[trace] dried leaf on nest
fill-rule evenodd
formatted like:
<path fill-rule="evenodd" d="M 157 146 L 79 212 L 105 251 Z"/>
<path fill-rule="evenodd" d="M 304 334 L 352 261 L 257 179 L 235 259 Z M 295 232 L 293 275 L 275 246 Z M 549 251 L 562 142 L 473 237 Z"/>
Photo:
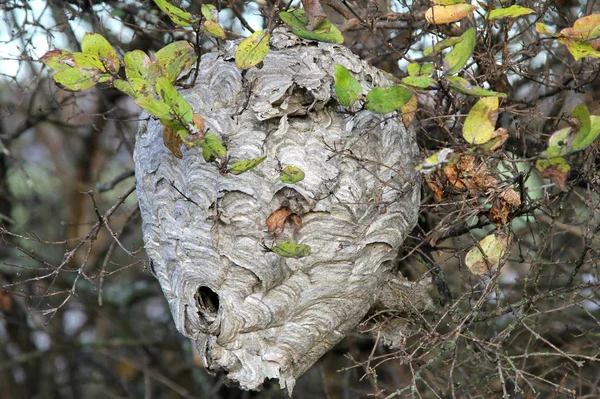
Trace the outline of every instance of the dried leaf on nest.
<path fill-rule="evenodd" d="M 284 206 L 278 209 L 271 214 L 266 221 L 269 234 L 274 235 L 278 235 L 284 232 L 285 224 L 288 219 L 298 226 L 302 223 L 302 218 L 293 212 L 289 207 Z"/>
<path fill-rule="evenodd" d="M 163 133 L 163 141 L 165 145 L 170 151 L 173 155 L 179 159 L 182 159 L 182 153 L 180 147 L 183 142 L 174 129 L 165 126 Z"/>

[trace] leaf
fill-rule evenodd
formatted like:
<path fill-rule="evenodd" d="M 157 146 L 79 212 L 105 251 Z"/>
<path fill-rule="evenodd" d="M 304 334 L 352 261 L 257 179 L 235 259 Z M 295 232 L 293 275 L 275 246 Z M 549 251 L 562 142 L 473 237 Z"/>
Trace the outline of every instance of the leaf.
<path fill-rule="evenodd" d="M 571 116 L 576 119 L 577 119 L 579 127 L 576 131 L 571 134 L 574 136 L 572 146 L 573 150 L 578 151 L 585 149 L 593 140 L 588 142 L 591 129 L 591 117 L 588 109 L 585 104 L 579 104 L 573 111 Z"/>
<path fill-rule="evenodd" d="M 492 151 L 501 147 L 505 143 L 509 136 L 507 131 L 503 128 L 499 128 L 494 131 L 491 139 L 479 147 L 484 151 Z"/>
<path fill-rule="evenodd" d="M 339 64 L 334 64 L 335 90 L 336 95 L 340 104 L 344 106 L 352 106 L 362 95 L 362 86 L 350 73 L 345 67 Z"/>
<path fill-rule="evenodd" d="M 171 82 L 175 82 L 181 73 L 191 68 L 198 59 L 193 46 L 188 41 L 178 41 L 169 44 L 155 53 L 154 58 L 162 71 L 164 76 Z"/>
<path fill-rule="evenodd" d="M 461 70 L 471 56 L 475 48 L 476 36 L 476 29 L 473 27 L 469 29 L 461 36 L 462 40 L 456 44 L 452 50 L 444 57 L 444 67 L 446 71 L 446 74 L 452 74 Z"/>
<path fill-rule="evenodd" d="M 163 134 L 163 142 L 166 146 L 176 158 L 182 159 L 183 157 L 181 150 L 181 144 L 183 143 L 181 139 L 177 133 L 174 129 L 168 127 L 164 127 Z"/>
<path fill-rule="evenodd" d="M 500 264 L 511 242 L 511 236 L 505 233 L 500 232 L 496 232 L 485 237 L 479 242 L 479 246 L 473 247 L 467 254 L 465 258 L 465 264 L 474 275 L 482 275 L 489 272 L 493 272 Z"/>
<path fill-rule="evenodd" d="M 172 119 L 169 106 L 162 101 L 149 96 L 145 97 L 139 97 L 134 100 L 135 103 L 148 112 L 154 116 L 162 121 Z"/>
<path fill-rule="evenodd" d="M 570 166 L 564 157 L 560 156 L 560 150 L 556 147 L 550 147 L 540 155 L 547 158 L 537 160 L 535 164 L 536 169 L 540 172 L 541 177 L 548 178 L 559 187 L 562 192 L 566 189 L 566 181 Z"/>
<path fill-rule="evenodd" d="M 300 244 L 293 242 L 289 241 L 285 241 L 279 243 L 271 248 L 271 251 L 275 252 L 277 255 L 288 258 L 294 258 L 299 259 L 310 255 L 311 249 L 308 245 Z"/>
<path fill-rule="evenodd" d="M 452 5 L 457 4 L 464 3 L 464 0 L 432 0 L 432 3 L 440 5 Z"/>
<path fill-rule="evenodd" d="M 98 69 L 78 68 L 79 69 L 73 68 L 65 70 L 59 72 L 54 75 L 54 82 L 61 88 L 68 91 L 79 91 L 88 89 L 105 80 L 106 78 L 111 79 L 111 75 L 103 74 Z"/>
<path fill-rule="evenodd" d="M 65 60 L 70 58 L 71 53 L 60 49 L 57 49 L 46 52 L 39 60 L 47 66 L 54 70 L 58 72 L 66 70 L 73 67 L 65 63 Z"/>
<path fill-rule="evenodd" d="M 410 63 L 407 68 L 407 71 L 410 76 L 425 76 L 430 75 L 433 71 L 434 68 L 433 63 L 426 63 L 421 64 L 417 63 Z"/>
<path fill-rule="evenodd" d="M 498 97 L 488 97 L 478 100 L 477 102 L 468 113 L 463 128 L 463 138 L 469 143 L 479 145 L 487 142 L 493 138 L 498 114 Z"/>
<path fill-rule="evenodd" d="M 304 10 L 300 9 L 295 9 L 285 12 L 280 12 L 279 16 L 283 22 L 287 25 L 294 34 L 302 38 L 307 39 L 340 44 L 344 41 L 343 36 L 336 26 L 326 20 L 324 21 L 314 29 L 312 31 L 308 29 Z"/>
<path fill-rule="evenodd" d="M 483 89 L 475 85 L 473 85 L 464 78 L 457 76 L 447 76 L 446 79 L 450 84 L 452 89 L 460 93 L 474 96 L 483 97 L 493 96 L 502 97 L 508 96 L 504 93 L 497 92 Z"/>
<path fill-rule="evenodd" d="M 136 94 L 131 85 L 130 82 L 120 79 L 116 79 L 113 83 L 114 88 L 123 92 L 132 98 L 136 99 Z"/>
<path fill-rule="evenodd" d="M 600 116 L 590 115 L 590 130 L 588 134 L 584 137 L 579 138 L 579 135 L 575 138 L 573 146 L 575 150 L 582 150 L 586 148 L 595 141 L 600 134 Z"/>
<path fill-rule="evenodd" d="M 303 170 L 295 166 L 288 166 L 282 170 L 279 178 L 283 183 L 290 184 L 294 184 L 299 182 L 303 180 L 305 176 L 305 174 Z"/>
<path fill-rule="evenodd" d="M 261 156 L 263 157 L 253 158 L 255 159 L 240 161 L 236 162 L 231 165 L 230 172 L 235 175 L 238 175 L 252 169 L 261 163 L 266 159 L 266 156 Z"/>
<path fill-rule="evenodd" d="M 179 26 L 184 27 L 189 27 L 192 23 L 197 22 L 198 19 L 195 19 L 190 13 L 179 8 L 173 5 L 166 0 L 153 0 L 156 5 L 171 19 L 173 23 Z"/>
<path fill-rule="evenodd" d="M 366 108 L 373 112 L 383 114 L 396 110 L 400 108 L 409 101 L 412 96 L 412 92 L 404 87 L 398 86 L 392 86 L 385 88 L 376 88 L 370 91 L 366 97 L 367 101 Z"/>
<path fill-rule="evenodd" d="M 269 234 L 274 235 L 278 235 L 284 232 L 285 223 L 289 216 L 293 215 L 293 211 L 288 207 L 283 206 L 275 211 L 268 217 L 266 222 Z"/>
<path fill-rule="evenodd" d="M 326 20 L 327 16 L 323 10 L 319 0 L 303 0 L 302 2 L 307 18 L 306 30 L 312 31 L 322 23 Z"/>
<path fill-rule="evenodd" d="M 216 136 L 212 134 L 207 134 L 204 139 L 199 142 L 203 149 L 203 158 L 208 162 L 212 161 L 216 159 L 221 159 L 225 157 L 226 153 L 226 149 L 221 140 Z"/>
<path fill-rule="evenodd" d="M 257 31 L 240 43 L 235 54 L 235 58 L 237 66 L 242 69 L 247 69 L 256 65 L 263 61 L 263 60 L 269 51 L 269 44 L 270 34 L 266 34 L 262 31 Z"/>
<path fill-rule="evenodd" d="M 517 17 L 530 14 L 535 13 L 535 11 L 529 8 L 524 7 L 516 5 L 511 6 L 506 8 L 500 8 L 492 10 L 489 14 L 489 19 L 494 20 L 502 18 L 517 18 Z"/>
<path fill-rule="evenodd" d="M 165 104 L 170 108 L 171 118 L 180 122 L 184 126 L 192 123 L 194 114 L 193 110 L 190 105 L 166 77 L 161 76 L 156 79 L 156 89 L 158 94 Z"/>
<path fill-rule="evenodd" d="M 409 77 L 402 78 L 402 82 L 407 85 L 418 88 L 424 89 L 436 84 L 437 82 L 433 79 L 429 77 L 425 76 L 407 76 Z"/>
<path fill-rule="evenodd" d="M 545 24 L 539 22 L 537 23 L 536 24 L 536 32 L 543 34 L 544 34 L 555 37 L 555 34 L 550 32 L 546 26 Z"/>
<path fill-rule="evenodd" d="M 554 132 L 549 138 L 548 147 L 553 147 L 559 150 L 558 154 L 563 155 L 567 154 L 570 150 L 570 139 L 571 127 L 567 127 Z"/>
<path fill-rule="evenodd" d="M 451 47 L 463 40 L 463 36 L 458 36 L 454 37 L 449 37 L 435 44 L 431 47 L 426 48 L 423 52 L 424 57 L 435 55 L 442 52 L 445 48 Z"/>
<path fill-rule="evenodd" d="M 401 109 L 402 116 L 402 120 L 405 127 L 408 128 L 416 115 L 418 107 L 417 97 L 413 96 Z"/>
<path fill-rule="evenodd" d="M 420 171 L 425 174 L 430 173 L 441 165 L 448 162 L 452 155 L 454 150 L 447 148 L 443 148 L 443 149 L 434 153 L 430 157 L 426 158 L 424 162 L 416 167 L 415 168 L 416 171 Z"/>
<path fill-rule="evenodd" d="M 558 39 L 560 43 L 565 45 L 570 53 L 572 54 L 576 61 L 582 58 L 589 57 L 596 58 L 600 58 L 600 51 L 595 50 L 590 43 L 579 41 L 562 39 Z"/>
<path fill-rule="evenodd" d="M 223 39 L 226 37 L 225 32 L 221 26 L 216 22 L 207 20 L 203 24 L 204 27 L 206 32 L 212 36 L 215 37 Z"/>
<path fill-rule="evenodd" d="M 578 39 L 587 40 L 591 40 L 600 37 L 600 14 L 594 14 L 577 19 L 574 24 L 572 30 L 572 37 Z"/>
<path fill-rule="evenodd" d="M 114 74 L 118 74 L 120 67 L 120 63 L 116 53 L 112 46 L 102 35 L 98 34 L 86 33 L 83 38 L 81 44 L 83 53 L 88 54 L 99 60 L 105 68 L 105 70 L 109 71 Z"/>
<path fill-rule="evenodd" d="M 147 54 L 140 50 L 134 50 L 125 54 L 124 59 L 126 75 L 129 81 L 133 78 L 140 78 L 147 79 L 148 69 L 153 62 Z"/>
<path fill-rule="evenodd" d="M 219 18 L 219 14 L 218 10 L 214 5 L 210 4 L 203 4 L 201 7 L 201 12 L 206 21 L 210 21 L 218 23 Z"/>
<path fill-rule="evenodd" d="M 435 24 L 445 24 L 455 22 L 471 14 L 477 7 L 470 4 L 461 3 L 461 4 L 446 5 L 433 6 L 426 11 L 425 17 L 427 22 Z"/>
<path fill-rule="evenodd" d="M 193 117 L 193 123 L 196 129 L 203 133 L 205 128 L 204 118 L 200 115 L 198 114 L 194 114 Z"/>

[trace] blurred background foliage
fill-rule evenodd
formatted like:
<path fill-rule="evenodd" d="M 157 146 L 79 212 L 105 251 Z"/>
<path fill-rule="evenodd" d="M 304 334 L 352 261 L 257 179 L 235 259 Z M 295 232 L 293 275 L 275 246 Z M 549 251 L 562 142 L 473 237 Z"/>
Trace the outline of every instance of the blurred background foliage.
<path fill-rule="evenodd" d="M 358 327 L 361 332 L 348 336 L 297 382 L 295 398 L 421 397 L 426 398 L 600 398 L 600 297 L 598 272 L 600 217 L 599 207 L 598 143 L 570 158 L 571 168 L 565 191 L 537 175 L 533 167 L 553 131 L 568 125 L 570 113 L 577 104 L 586 104 L 594 116 L 600 114 L 600 64 L 593 57 L 575 61 L 562 44 L 534 32 L 535 21 L 560 31 L 582 16 L 600 12 L 598 1 L 522 1 L 536 13 L 511 22 L 489 23 L 482 16 L 486 7 L 512 5 L 512 1 L 482 3 L 473 17 L 458 24 L 430 25 L 423 19 L 430 1 L 376 0 L 320 0 L 329 18 L 344 32 L 345 44 L 361 57 L 397 77 L 406 76 L 408 61 L 422 61 L 421 51 L 443 37 L 458 35 L 472 24 L 478 29 L 475 53 L 462 75 L 487 88 L 506 93 L 497 126 L 507 128 L 510 137 L 501 150 L 475 155 L 500 182 L 520 193 L 521 206 L 511 210 L 507 222 L 495 227 L 484 215 L 490 208 L 490 196 L 474 196 L 444 185 L 444 198 L 438 201 L 425 185 L 420 221 L 399 255 L 398 270 L 412 280 L 431 284 L 438 310 L 427 313 L 409 310 L 403 315 L 380 310 Z M 244 392 L 223 385 L 223 375 L 209 375 L 199 364 L 188 341 L 176 332 L 168 308 L 143 250 L 134 186 L 132 154 L 139 108 L 119 91 L 100 87 L 79 94 L 58 90 L 38 59 L 51 48 L 77 51 L 85 32 L 102 33 L 121 55 L 136 48 L 152 53 L 174 40 L 196 40 L 191 32 L 176 28 L 151 1 L 51 0 L 7 0 L 0 5 L 0 359 L 0 398 L 215 398 L 284 397 L 276 382 L 267 382 L 261 393 Z M 465 152 L 467 148 L 461 138 L 462 121 L 476 99 L 442 89 L 421 92 L 414 126 L 424 157 L 443 147 Z M 214 2 L 229 40 L 240 38 L 266 26 L 274 6 L 282 10 L 298 2 L 228 0 Z M 481 276 L 473 275 L 464 264 L 464 254 L 494 228 L 513 234 L 507 262 L 498 271 Z M 377 331 L 400 322 L 406 327 L 397 349 L 380 346 Z M 216 50 L 225 43 L 201 36 L 199 44 L 203 52 Z M 190 12 L 200 13 L 201 1 L 176 2 Z"/>

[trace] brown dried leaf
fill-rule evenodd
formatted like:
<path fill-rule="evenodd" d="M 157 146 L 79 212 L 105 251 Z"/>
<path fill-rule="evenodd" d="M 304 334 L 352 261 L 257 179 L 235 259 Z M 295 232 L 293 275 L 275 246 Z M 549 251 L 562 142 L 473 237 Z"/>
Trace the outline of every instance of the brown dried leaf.
<path fill-rule="evenodd" d="M 499 203 L 493 205 L 491 209 L 488 211 L 486 215 L 491 222 L 498 227 L 500 227 L 506 224 L 508 220 L 508 218 L 511 208 L 510 204 L 504 201 L 499 201 Z"/>
<path fill-rule="evenodd" d="M 499 193 L 498 197 L 507 203 L 513 206 L 519 206 L 521 203 L 520 196 L 514 189 L 510 188 L 506 190 Z"/>
<path fill-rule="evenodd" d="M 4 313 L 7 313 L 12 311 L 12 298 L 11 294 L 5 291 L 0 290 L 0 311 Z"/>
<path fill-rule="evenodd" d="M 477 175 L 473 177 L 471 182 L 473 186 L 481 189 L 485 188 L 489 188 L 492 187 L 498 182 L 497 179 L 492 176 L 488 174 L 484 174 L 486 175 Z"/>
<path fill-rule="evenodd" d="M 202 132 L 204 132 L 205 126 L 204 120 L 202 116 L 198 114 L 194 114 L 193 117 L 193 122 L 197 129 L 201 131 Z"/>
<path fill-rule="evenodd" d="M 266 222 L 269 234 L 276 235 L 283 233 L 286 221 L 289 216 L 293 214 L 292 210 L 287 207 L 281 207 L 272 213 L 268 218 Z"/>
<path fill-rule="evenodd" d="M 500 147 L 505 143 L 508 138 L 508 133 L 506 129 L 502 128 L 497 128 L 494 132 L 491 140 L 481 146 L 484 150 L 492 151 Z"/>
<path fill-rule="evenodd" d="M 474 156 L 468 155 L 462 155 L 456 164 L 457 169 L 470 175 L 473 171 L 475 162 L 475 160 Z"/>
<path fill-rule="evenodd" d="M 434 199 L 437 201 L 441 201 L 443 199 L 444 195 L 444 190 L 442 185 L 433 173 L 430 175 L 425 175 L 425 180 L 429 188 L 430 188 L 434 195 Z"/>
<path fill-rule="evenodd" d="M 414 94 L 407 103 L 401 107 L 402 119 L 404 125 L 407 129 L 409 127 L 416 114 L 418 107 L 417 97 Z"/>
<path fill-rule="evenodd" d="M 163 141 L 166 147 L 170 150 L 173 155 L 179 159 L 182 159 L 182 153 L 180 147 L 183 142 L 177 134 L 174 129 L 168 127 L 164 127 L 163 136 Z"/>
<path fill-rule="evenodd" d="M 443 171 L 448 180 L 450 185 L 455 189 L 460 190 L 464 190 L 468 187 L 468 183 L 461 179 L 459 175 L 459 170 L 456 165 L 448 165 L 443 168 Z"/>

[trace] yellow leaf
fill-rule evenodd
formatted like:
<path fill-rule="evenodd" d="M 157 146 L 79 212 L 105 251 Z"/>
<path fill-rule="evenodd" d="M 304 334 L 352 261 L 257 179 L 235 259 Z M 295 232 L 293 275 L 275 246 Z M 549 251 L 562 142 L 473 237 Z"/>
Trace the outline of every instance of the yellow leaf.
<path fill-rule="evenodd" d="M 455 22 L 471 14 L 477 7 L 470 4 L 456 4 L 447 6 L 441 5 L 432 7 L 428 9 L 425 15 L 427 22 L 435 24 L 445 24 Z"/>

